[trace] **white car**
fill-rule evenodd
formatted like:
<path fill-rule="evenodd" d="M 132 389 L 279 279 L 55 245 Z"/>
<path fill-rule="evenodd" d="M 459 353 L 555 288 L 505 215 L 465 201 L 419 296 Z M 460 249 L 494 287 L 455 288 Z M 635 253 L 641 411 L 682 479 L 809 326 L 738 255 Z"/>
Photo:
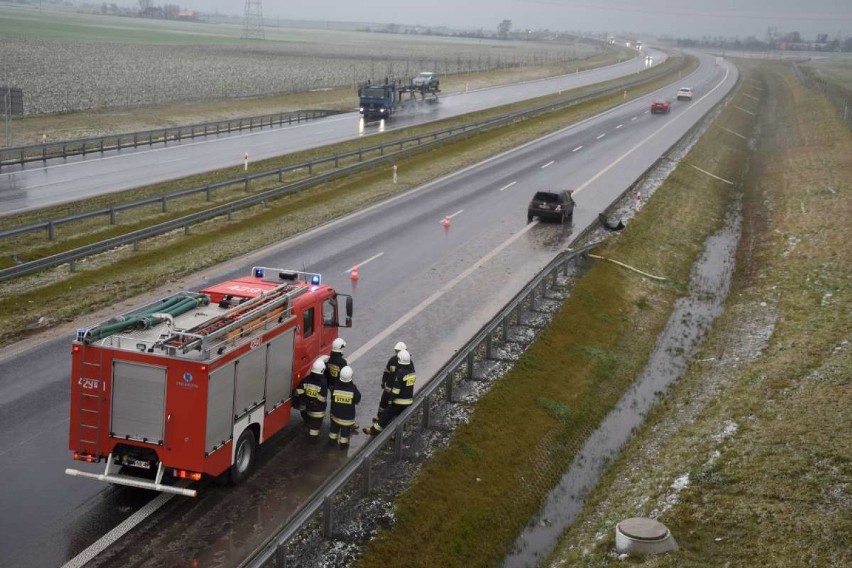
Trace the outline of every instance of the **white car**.
<path fill-rule="evenodd" d="M 693 98 L 693 92 L 691 88 L 687 87 L 680 87 L 677 93 L 677 100 L 687 100 L 691 101 Z"/>

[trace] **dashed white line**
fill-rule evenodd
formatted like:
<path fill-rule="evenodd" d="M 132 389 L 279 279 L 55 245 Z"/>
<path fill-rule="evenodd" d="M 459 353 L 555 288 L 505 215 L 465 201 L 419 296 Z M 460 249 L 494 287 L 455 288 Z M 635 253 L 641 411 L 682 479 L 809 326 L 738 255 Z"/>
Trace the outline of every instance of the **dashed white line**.
<path fill-rule="evenodd" d="M 734 105 L 736 106 L 733 108 L 735 108 L 750 115 L 755 116 L 756 116 L 756 113 L 753 112 L 739 106 Z"/>
<path fill-rule="evenodd" d="M 356 266 L 360 267 L 380 257 L 385 253 L 381 252 L 363 261 L 355 263 L 355 267 Z M 353 268 L 349 269 L 344 272 L 344 274 L 348 274 L 351 273 L 354 268 L 354 265 Z"/>
<path fill-rule="evenodd" d="M 541 169 L 547 168 L 548 167 L 554 163 L 555 163 L 555 161 L 551 161 L 541 166 Z"/>
<path fill-rule="evenodd" d="M 501 187 L 499 191 L 503 191 L 513 186 L 517 183 L 517 181 L 513 181 L 508 184 L 502 187 Z"/>
<path fill-rule="evenodd" d="M 619 129 L 623 127 L 623 124 L 618 124 L 620 125 L 616 126 L 616 129 Z"/>
<path fill-rule="evenodd" d="M 601 134 L 595 139 L 599 140 L 605 137 L 607 135 L 605 134 Z"/>
<path fill-rule="evenodd" d="M 581 146 L 579 146 L 573 149 L 572 152 L 576 152 L 583 148 L 582 144 Z"/>
<path fill-rule="evenodd" d="M 651 110 L 646 110 L 645 109 L 644 114 L 648 114 L 650 111 Z M 635 118 L 634 119 L 635 121 Z"/>
<path fill-rule="evenodd" d="M 638 119 L 638 117 L 635 117 L 635 116 L 631 118 L 631 121 L 634 121 Z"/>
<path fill-rule="evenodd" d="M 463 212 L 465 210 L 461 209 L 463 210 L 458 210 L 458 211 L 450 215 L 448 215 L 444 218 L 443 218 L 438 222 L 442 223 L 446 220 L 445 219 L 449 218 L 451 219 Z"/>

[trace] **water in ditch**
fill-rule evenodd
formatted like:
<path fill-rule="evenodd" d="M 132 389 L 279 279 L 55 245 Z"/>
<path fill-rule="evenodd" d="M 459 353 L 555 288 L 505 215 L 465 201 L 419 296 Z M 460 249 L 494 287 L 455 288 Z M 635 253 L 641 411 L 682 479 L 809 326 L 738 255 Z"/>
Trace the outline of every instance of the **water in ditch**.
<path fill-rule="evenodd" d="M 585 498 L 597 483 L 599 478 L 651 409 L 675 380 L 682 375 L 713 321 L 721 312 L 729 289 L 740 231 L 739 213 L 730 215 L 725 227 L 706 241 L 704 253 L 692 270 L 688 295 L 676 301 L 673 312 L 646 366 L 637 379 L 598 428 L 589 438 L 532 522 L 518 536 L 503 563 L 503 568 L 522 568 L 538 566 L 547 558 L 561 535 L 582 510 Z"/>

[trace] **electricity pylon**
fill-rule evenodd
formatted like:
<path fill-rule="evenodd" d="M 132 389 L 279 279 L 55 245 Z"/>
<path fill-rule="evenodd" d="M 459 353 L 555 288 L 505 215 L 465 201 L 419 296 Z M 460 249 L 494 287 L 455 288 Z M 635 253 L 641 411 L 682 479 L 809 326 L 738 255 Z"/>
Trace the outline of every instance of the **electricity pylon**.
<path fill-rule="evenodd" d="M 244 25 L 242 30 L 241 39 L 254 39 L 265 40 L 265 36 L 262 12 L 262 4 L 261 0 L 246 0 L 245 5 Z"/>

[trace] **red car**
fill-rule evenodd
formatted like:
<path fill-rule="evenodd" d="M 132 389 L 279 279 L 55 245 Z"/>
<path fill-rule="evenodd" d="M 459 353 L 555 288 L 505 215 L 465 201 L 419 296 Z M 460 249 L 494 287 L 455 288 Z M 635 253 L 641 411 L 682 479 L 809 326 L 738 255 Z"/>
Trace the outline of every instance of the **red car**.
<path fill-rule="evenodd" d="M 651 113 L 666 113 L 670 112 L 670 103 L 667 101 L 654 101 L 651 105 Z"/>

